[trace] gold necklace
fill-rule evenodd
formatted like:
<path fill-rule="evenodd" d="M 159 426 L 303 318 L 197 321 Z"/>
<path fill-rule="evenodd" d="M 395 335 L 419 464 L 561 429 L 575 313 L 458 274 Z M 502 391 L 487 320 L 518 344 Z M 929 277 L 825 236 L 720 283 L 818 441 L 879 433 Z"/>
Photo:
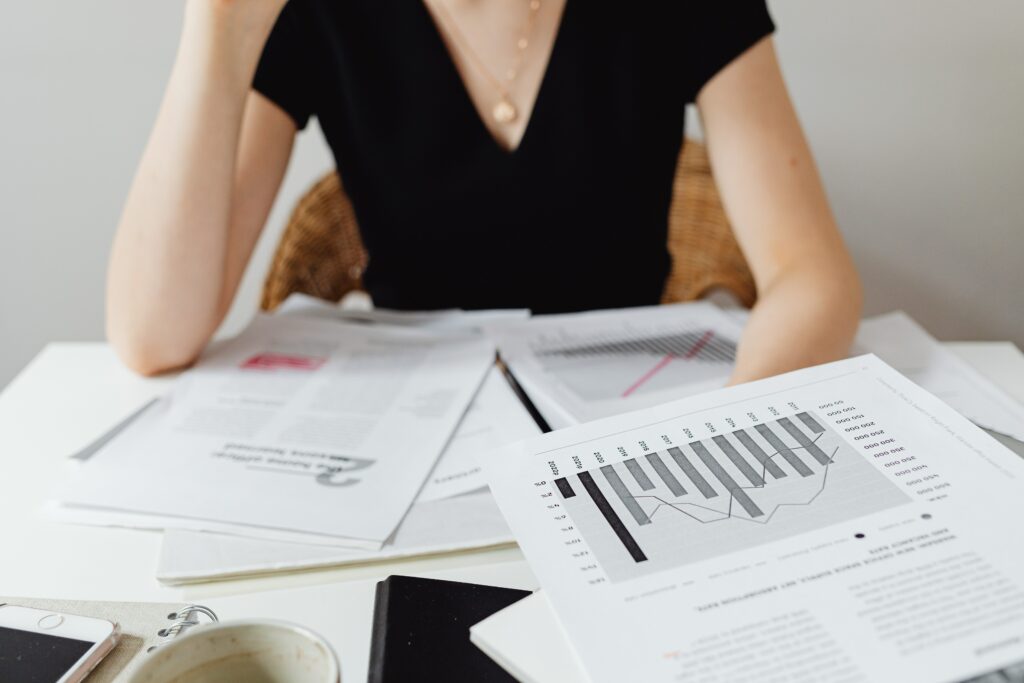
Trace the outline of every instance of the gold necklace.
<path fill-rule="evenodd" d="M 435 5 L 442 13 L 453 37 L 480 73 L 498 93 L 499 98 L 492 108 L 491 115 L 498 124 L 509 124 L 517 120 L 519 113 L 517 108 L 512 101 L 506 84 L 493 75 L 473 49 L 464 35 L 460 31 L 454 18 L 445 5 L 445 0 L 437 0 Z M 505 80 L 509 85 L 515 80 L 519 73 L 525 51 L 529 45 L 529 41 L 542 0 L 529 0 L 529 11 L 523 32 L 516 42 L 516 57 L 505 73 Z"/>

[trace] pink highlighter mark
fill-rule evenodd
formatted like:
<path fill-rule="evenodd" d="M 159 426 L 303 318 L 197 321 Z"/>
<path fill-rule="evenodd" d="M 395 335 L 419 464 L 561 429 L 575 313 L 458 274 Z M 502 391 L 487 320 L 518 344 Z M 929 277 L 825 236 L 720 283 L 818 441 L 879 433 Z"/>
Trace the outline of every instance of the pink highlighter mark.
<path fill-rule="evenodd" d="M 672 354 L 667 354 L 652 368 L 643 375 L 622 394 L 623 398 L 627 397 L 639 388 L 666 366 L 676 357 Z"/>
<path fill-rule="evenodd" d="M 643 375 L 635 382 L 622 394 L 622 398 L 628 397 L 659 372 L 678 356 L 670 353 L 665 355 L 658 363 Z M 690 359 L 697 355 L 711 339 L 715 333 L 711 330 L 707 330 L 702 336 L 681 358 Z"/>
<path fill-rule="evenodd" d="M 250 357 L 239 367 L 249 370 L 282 370 L 313 371 L 319 368 L 327 360 L 322 357 L 316 357 L 270 353 L 263 353 Z"/>

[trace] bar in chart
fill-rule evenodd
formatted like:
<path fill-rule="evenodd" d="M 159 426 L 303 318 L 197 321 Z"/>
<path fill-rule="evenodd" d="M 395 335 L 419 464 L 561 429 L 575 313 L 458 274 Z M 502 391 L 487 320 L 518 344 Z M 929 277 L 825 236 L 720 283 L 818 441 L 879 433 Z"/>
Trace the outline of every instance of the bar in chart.
<path fill-rule="evenodd" d="M 569 515 L 613 581 L 698 561 L 808 531 L 908 502 L 910 498 L 811 412 L 801 413 L 701 440 L 690 441 L 555 480 L 555 486 Z"/>
<path fill-rule="evenodd" d="M 643 562 L 647 560 L 645 555 L 618 515 L 611 506 L 589 472 L 583 472 L 578 475 L 580 481 L 590 496 L 594 504 L 632 559 L 636 562 Z"/>

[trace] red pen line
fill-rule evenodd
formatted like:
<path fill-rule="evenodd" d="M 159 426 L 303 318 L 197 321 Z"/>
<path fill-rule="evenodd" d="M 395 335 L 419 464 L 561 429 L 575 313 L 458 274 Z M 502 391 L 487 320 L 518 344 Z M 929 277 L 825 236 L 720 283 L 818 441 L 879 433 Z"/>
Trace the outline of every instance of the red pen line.
<path fill-rule="evenodd" d="M 665 356 L 652 368 L 642 376 L 622 394 L 623 398 L 627 397 L 637 390 L 670 363 L 674 359 L 678 357 L 670 353 Z M 682 358 L 686 359 L 690 359 L 697 355 L 708 343 L 712 339 L 714 332 L 708 329 L 702 336 L 687 352 Z"/>
<path fill-rule="evenodd" d="M 714 334 L 714 330 L 707 330 L 702 336 L 686 354 L 683 359 L 689 359 L 695 357 L 710 341 Z"/>
<path fill-rule="evenodd" d="M 667 354 L 652 368 L 642 376 L 622 394 L 623 398 L 627 397 L 635 391 L 667 365 L 676 357 L 671 354 Z"/>

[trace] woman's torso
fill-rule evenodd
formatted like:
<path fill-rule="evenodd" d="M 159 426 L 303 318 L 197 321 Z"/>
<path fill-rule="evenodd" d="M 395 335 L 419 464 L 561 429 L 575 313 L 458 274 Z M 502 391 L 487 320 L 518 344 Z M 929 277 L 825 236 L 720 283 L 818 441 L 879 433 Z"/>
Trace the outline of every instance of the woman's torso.
<path fill-rule="evenodd" d="M 363 281 L 378 306 L 403 309 L 526 307 L 541 313 L 658 303 L 671 264 L 666 248 L 667 219 L 676 162 L 683 135 L 684 108 L 706 76 L 690 66 L 687 25 L 675 3 L 614 3 L 568 0 L 529 119 L 517 148 L 507 152 L 484 125 L 428 9 L 421 2 L 406 0 L 290 0 L 265 52 L 254 86 L 283 105 L 302 125 L 304 116 L 315 113 L 335 156 L 345 189 L 352 200 L 370 260 Z"/>

